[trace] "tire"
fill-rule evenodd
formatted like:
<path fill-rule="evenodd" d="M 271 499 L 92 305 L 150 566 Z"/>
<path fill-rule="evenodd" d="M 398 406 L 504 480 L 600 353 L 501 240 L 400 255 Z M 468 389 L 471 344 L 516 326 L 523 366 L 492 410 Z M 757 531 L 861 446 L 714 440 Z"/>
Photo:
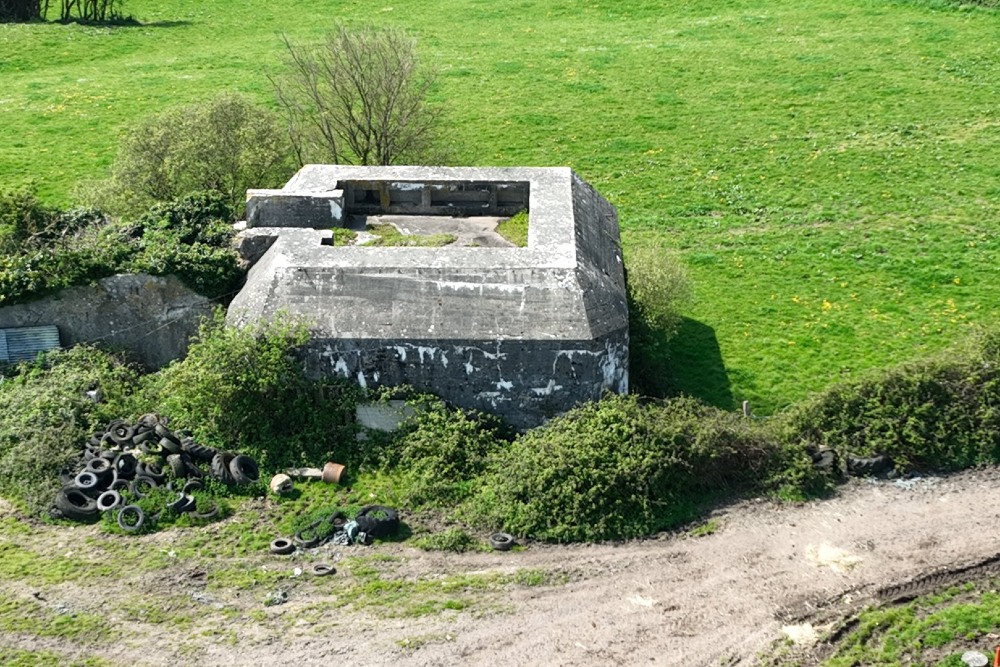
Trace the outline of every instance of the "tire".
<path fill-rule="evenodd" d="M 178 454 L 182 452 L 179 442 L 169 437 L 162 437 L 159 441 L 159 445 L 162 450 L 172 454 Z"/>
<path fill-rule="evenodd" d="M 133 454 L 124 453 L 117 455 L 113 463 L 113 467 L 117 474 L 119 479 L 130 479 L 135 476 L 138 461 Z"/>
<path fill-rule="evenodd" d="M 398 513 L 395 509 L 377 505 L 370 505 L 362 508 L 355 517 L 360 531 L 379 539 L 396 534 L 400 525 Z"/>
<path fill-rule="evenodd" d="M 204 486 L 200 479 L 189 479 L 184 485 L 182 489 L 182 493 L 189 494 L 197 490 L 202 490 Z"/>
<path fill-rule="evenodd" d="M 130 490 L 130 480 L 119 478 L 112 483 L 109 487 L 109 491 L 116 491 L 120 492 L 126 490 Z"/>
<path fill-rule="evenodd" d="M 181 491 L 178 495 L 177 499 L 169 503 L 168 507 L 172 510 L 178 513 L 183 513 L 193 511 L 196 505 L 196 501 L 194 497 Z"/>
<path fill-rule="evenodd" d="M 136 468 L 135 477 L 145 476 L 152 479 L 159 484 L 165 482 L 165 477 L 159 465 L 153 464 L 148 464 L 141 461 L 137 463 Z"/>
<path fill-rule="evenodd" d="M 229 463 L 228 468 L 235 482 L 241 485 L 246 485 L 256 483 L 259 479 L 259 471 L 257 463 L 251 457 L 243 455 L 236 455 Z"/>
<path fill-rule="evenodd" d="M 80 490 L 86 493 L 91 493 L 102 490 L 100 483 L 100 479 L 96 473 L 85 469 L 74 477 L 74 485 Z"/>
<path fill-rule="evenodd" d="M 97 457 L 88 461 L 86 465 L 86 470 L 95 474 L 100 482 L 107 482 L 114 468 L 111 460 L 101 457 Z"/>
<path fill-rule="evenodd" d="M 138 499 L 145 497 L 151 488 L 156 488 L 160 485 L 155 479 L 145 476 L 138 476 L 129 483 L 129 488 L 133 496 Z"/>
<path fill-rule="evenodd" d="M 213 477 L 227 485 L 232 485 L 235 481 L 228 466 L 235 456 L 232 452 L 218 452 L 212 460 L 210 468 Z"/>
<path fill-rule="evenodd" d="M 198 512 L 196 508 L 191 510 L 190 516 L 194 519 L 203 520 L 207 520 L 215 518 L 220 515 L 221 509 L 217 502 L 213 500 L 212 508 L 206 512 Z"/>
<path fill-rule="evenodd" d="M 97 514 L 97 506 L 96 501 L 85 494 L 80 489 L 73 487 L 64 487 L 55 495 L 54 506 L 68 519 L 80 521 L 89 519 Z"/>
<path fill-rule="evenodd" d="M 117 515 L 116 520 L 119 527 L 124 531 L 130 533 L 134 533 L 140 531 L 143 527 L 145 523 L 145 514 L 139 506 L 135 505 L 128 505 L 119 509 Z"/>
<path fill-rule="evenodd" d="M 119 507 L 123 504 L 122 496 L 115 490 L 109 490 L 102 493 L 97 499 L 96 503 L 98 512 L 104 512 L 113 510 Z"/>
<path fill-rule="evenodd" d="M 301 530 L 295 534 L 293 540 L 296 546 L 300 548 L 305 549 L 316 547 L 322 542 L 322 538 L 318 533 L 317 529 L 322 522 L 318 521 L 313 523 L 305 529 Z"/>
<path fill-rule="evenodd" d="M 289 540 L 285 538 L 277 538 L 271 542 L 269 549 L 271 554 L 280 555 L 287 555 L 293 553 L 297 547 Z"/>
<path fill-rule="evenodd" d="M 348 521 L 348 519 L 345 513 L 341 511 L 337 511 L 328 518 L 328 522 L 333 526 L 335 532 L 342 530 Z"/>
<path fill-rule="evenodd" d="M 514 545 L 514 539 L 512 535 L 507 533 L 497 532 L 490 535 L 489 539 L 491 547 L 495 550 L 500 551 L 509 551 Z"/>
<path fill-rule="evenodd" d="M 138 446 L 144 443 L 156 440 L 157 436 L 150 430 L 146 430 L 135 434 L 132 439 L 132 445 Z"/>
<path fill-rule="evenodd" d="M 203 445 L 198 444 L 192 440 L 182 443 L 182 448 L 195 459 L 206 462 L 210 462 L 218 452 L 216 449 Z"/>
<path fill-rule="evenodd" d="M 174 478 L 178 479 L 187 477 L 187 467 L 181 455 L 179 454 L 171 454 L 166 457 L 166 461 Z"/>
<path fill-rule="evenodd" d="M 336 573 L 336 568 L 330 565 L 324 564 L 315 564 L 313 567 L 313 572 L 314 576 L 325 576 L 332 575 Z"/>
<path fill-rule="evenodd" d="M 136 432 L 133 427 L 127 423 L 123 423 L 116 425 L 108 431 L 111 440 L 116 444 L 120 446 L 130 445 Z"/>

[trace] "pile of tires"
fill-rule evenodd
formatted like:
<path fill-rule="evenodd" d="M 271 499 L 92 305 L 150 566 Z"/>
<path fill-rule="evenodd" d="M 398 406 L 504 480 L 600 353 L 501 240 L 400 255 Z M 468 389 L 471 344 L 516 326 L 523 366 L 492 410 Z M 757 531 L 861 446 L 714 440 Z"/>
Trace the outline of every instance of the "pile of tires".
<path fill-rule="evenodd" d="M 56 514 L 71 520 L 86 521 L 103 512 L 113 512 L 119 525 L 127 532 L 140 532 L 150 518 L 133 502 L 143 498 L 154 488 L 167 485 L 178 497 L 167 505 L 169 509 L 179 512 L 193 512 L 196 518 L 209 519 L 219 514 L 217 505 L 199 513 L 196 509 L 197 503 L 191 493 L 203 487 L 202 478 L 211 477 L 227 485 L 256 483 L 259 478 L 258 464 L 250 457 L 197 444 L 187 431 L 170 431 L 166 419 L 156 414 L 146 414 L 134 423 L 123 420 L 112 421 L 104 430 L 94 434 L 83 449 L 80 464 L 77 469 L 64 471 L 60 479 L 63 485 L 53 502 Z"/>

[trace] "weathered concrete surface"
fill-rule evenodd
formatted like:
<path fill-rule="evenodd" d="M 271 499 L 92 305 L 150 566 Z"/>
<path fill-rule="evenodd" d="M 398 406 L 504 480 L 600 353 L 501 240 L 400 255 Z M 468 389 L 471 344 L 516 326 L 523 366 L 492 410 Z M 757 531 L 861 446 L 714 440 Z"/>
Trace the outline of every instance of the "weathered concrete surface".
<path fill-rule="evenodd" d="M 253 229 L 247 231 L 278 238 L 249 273 L 247 284 L 231 305 L 227 321 L 236 325 L 272 319 L 281 311 L 302 318 L 314 329 L 314 340 L 306 353 L 311 373 L 347 376 L 366 386 L 406 384 L 434 392 L 458 404 L 498 412 L 517 427 L 529 427 L 584 400 L 599 398 L 604 391 L 628 391 L 628 314 L 616 211 L 570 169 L 362 167 L 309 165 L 292 179 L 297 191 L 350 190 L 349 183 L 478 183 L 527 184 L 521 191 L 530 193 L 528 247 L 367 248 L 323 246 L 321 231 L 310 229 Z"/>
<path fill-rule="evenodd" d="M 61 345 L 68 346 L 86 342 L 128 349 L 140 363 L 151 369 L 157 369 L 186 354 L 188 339 L 197 331 L 200 319 L 212 313 L 212 304 L 208 299 L 192 291 L 174 276 L 158 277 L 138 274 L 134 275 L 118 275 L 103 279 L 94 285 L 73 287 L 37 301 L 0 308 L 0 328 L 45 325 L 55 325 L 59 328 Z"/>

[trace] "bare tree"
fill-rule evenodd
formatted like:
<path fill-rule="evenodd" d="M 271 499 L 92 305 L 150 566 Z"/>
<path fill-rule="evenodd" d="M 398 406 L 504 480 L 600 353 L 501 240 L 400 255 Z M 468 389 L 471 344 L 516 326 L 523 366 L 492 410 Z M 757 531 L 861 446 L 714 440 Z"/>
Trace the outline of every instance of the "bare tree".
<path fill-rule="evenodd" d="M 433 132 L 438 115 L 425 102 L 434 75 L 419 68 L 414 40 L 398 29 L 381 29 L 368 26 L 356 30 L 338 25 L 319 46 L 294 45 L 287 37 L 283 37 L 287 53 L 287 73 L 270 78 L 287 119 L 292 142 L 300 162 L 315 161 L 386 165 L 405 160 L 417 160 L 426 155 L 434 142 Z"/>

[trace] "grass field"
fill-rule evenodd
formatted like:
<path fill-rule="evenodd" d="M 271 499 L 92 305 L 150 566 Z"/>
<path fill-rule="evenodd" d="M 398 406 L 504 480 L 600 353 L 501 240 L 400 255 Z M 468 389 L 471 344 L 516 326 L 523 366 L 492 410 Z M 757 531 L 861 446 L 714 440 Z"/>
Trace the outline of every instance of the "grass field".
<path fill-rule="evenodd" d="M 0 184 L 17 184 L 32 178 L 47 201 L 66 205 L 77 182 L 106 175 L 119 130 L 133 119 L 172 104 L 195 101 L 222 90 L 238 90 L 273 105 L 266 73 L 280 66 L 282 32 L 299 41 L 316 38 L 336 20 L 398 25 L 412 31 L 423 59 L 441 71 L 432 98 L 444 109 L 456 165 L 571 165 L 619 208 L 626 249 L 653 243 L 686 264 L 696 292 L 673 348 L 670 386 L 729 408 L 746 399 L 763 415 L 843 378 L 943 349 L 973 326 L 997 323 L 1000 292 L 1000 53 L 1000 12 L 889 0 L 680 1 L 622 0 L 340 2 L 317 4 L 253 0 L 241 3 L 139 0 L 125 5 L 145 26 L 110 28 L 69 25 L 0 25 Z"/>

